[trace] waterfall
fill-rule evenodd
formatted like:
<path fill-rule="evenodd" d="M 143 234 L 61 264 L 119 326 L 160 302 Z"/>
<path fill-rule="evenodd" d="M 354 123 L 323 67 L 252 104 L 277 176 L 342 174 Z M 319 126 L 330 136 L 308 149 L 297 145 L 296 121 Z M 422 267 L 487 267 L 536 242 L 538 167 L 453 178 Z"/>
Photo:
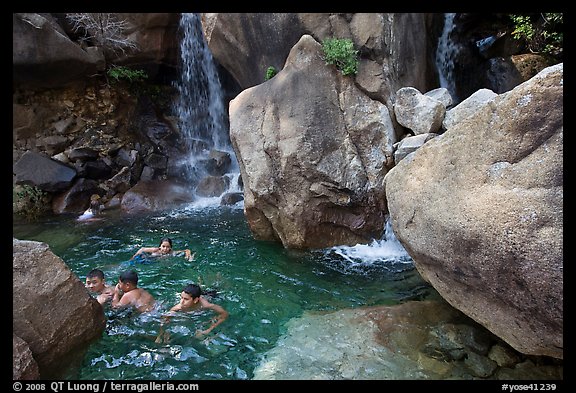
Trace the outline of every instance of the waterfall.
<path fill-rule="evenodd" d="M 456 93 L 454 77 L 454 61 L 459 50 L 458 45 L 450 38 L 455 26 L 454 21 L 456 14 L 454 13 L 446 13 L 445 16 L 443 31 L 439 38 L 436 53 L 436 64 L 439 75 L 440 83 L 440 87 L 446 88 L 451 95 L 454 103 L 459 101 Z"/>
<path fill-rule="evenodd" d="M 214 61 L 203 33 L 199 14 L 193 13 L 182 13 L 179 26 L 182 36 L 180 45 L 181 61 L 181 69 L 180 78 L 175 85 L 178 95 L 173 107 L 174 112 L 178 120 L 179 127 L 186 140 L 186 151 L 189 152 L 184 164 L 187 179 L 192 185 L 196 185 L 208 176 L 221 176 L 228 177 L 229 182 L 225 192 L 234 191 L 239 191 L 237 186 L 239 173 L 237 161 L 229 139 L 227 113 L 223 99 L 222 89 Z M 221 153 L 227 154 L 230 159 L 228 165 L 220 165 L 223 160 Z M 221 170 L 225 173 L 214 173 Z"/>

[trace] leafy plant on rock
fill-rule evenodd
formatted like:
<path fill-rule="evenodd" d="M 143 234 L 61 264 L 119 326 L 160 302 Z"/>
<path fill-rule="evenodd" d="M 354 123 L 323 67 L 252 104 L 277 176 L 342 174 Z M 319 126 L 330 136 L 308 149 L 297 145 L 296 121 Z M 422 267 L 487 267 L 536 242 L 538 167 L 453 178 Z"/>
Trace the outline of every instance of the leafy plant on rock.
<path fill-rule="evenodd" d="M 536 53 L 542 53 L 556 57 L 561 59 L 563 51 L 563 13 L 531 13 L 529 14 L 511 14 L 509 15 L 514 25 L 514 29 L 511 34 L 515 39 L 524 41 L 529 51 Z"/>
<path fill-rule="evenodd" d="M 49 194 L 34 186 L 26 185 L 16 185 L 13 190 L 13 212 L 23 216 L 30 220 L 36 219 L 48 210 L 50 199 Z"/>
<path fill-rule="evenodd" d="M 358 57 L 358 51 L 354 49 L 354 45 L 351 39 L 328 38 L 322 42 L 322 47 L 326 64 L 335 65 L 345 76 L 357 74 L 359 62 Z"/>
<path fill-rule="evenodd" d="M 275 67 L 271 66 L 269 66 L 266 71 L 265 80 L 267 81 L 273 77 L 277 74 L 277 71 Z"/>

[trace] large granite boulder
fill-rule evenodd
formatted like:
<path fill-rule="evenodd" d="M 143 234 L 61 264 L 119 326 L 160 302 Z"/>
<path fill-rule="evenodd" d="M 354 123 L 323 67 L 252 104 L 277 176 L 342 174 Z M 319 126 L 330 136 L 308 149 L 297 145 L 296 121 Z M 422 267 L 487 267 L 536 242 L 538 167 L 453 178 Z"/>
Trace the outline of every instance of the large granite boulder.
<path fill-rule="evenodd" d="M 392 146 L 395 141 L 395 135 L 390 115 L 385 105 L 366 96 L 355 85 L 352 78 L 344 77 L 336 67 L 326 65 L 321 55 L 321 44 L 306 34 L 292 49 L 283 70 L 267 82 L 245 90 L 230 103 L 230 136 L 239 161 L 245 196 L 244 206 L 249 227 L 258 239 L 280 240 L 286 248 L 320 248 L 345 244 L 369 243 L 372 239 L 381 237 L 384 229 L 385 201 L 382 187 L 387 163 L 392 163 Z"/>
<path fill-rule="evenodd" d="M 396 236 L 414 260 L 416 268 L 448 302 L 480 323 L 522 353 L 563 358 L 563 63 L 548 68 L 521 85 L 484 103 L 449 127 L 444 134 L 431 140 L 398 163 L 386 176 L 385 185 L 392 226 Z"/>
<path fill-rule="evenodd" d="M 104 330 L 106 321 L 102 306 L 90 295 L 81 281 L 67 266 L 62 259 L 52 253 L 47 244 L 34 241 L 24 241 L 13 239 L 13 332 L 27 344 L 37 364 L 40 376 L 44 379 L 57 376 L 83 352 L 93 340 L 98 338 Z"/>

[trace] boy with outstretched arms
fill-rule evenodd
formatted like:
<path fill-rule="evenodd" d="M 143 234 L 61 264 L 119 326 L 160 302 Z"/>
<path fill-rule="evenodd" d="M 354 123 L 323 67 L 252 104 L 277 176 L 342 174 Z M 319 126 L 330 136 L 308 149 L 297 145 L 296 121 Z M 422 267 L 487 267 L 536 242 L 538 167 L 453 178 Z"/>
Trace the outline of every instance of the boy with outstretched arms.
<path fill-rule="evenodd" d="M 212 324 L 205 330 L 197 329 L 195 336 L 198 338 L 208 334 L 216 327 L 226 320 L 229 314 L 224 308 L 216 304 L 209 302 L 202 294 L 200 286 L 195 284 L 187 284 L 183 289 L 180 295 L 180 302 L 172 307 L 170 310 L 170 314 L 177 312 L 182 312 L 207 310 L 211 310 L 217 313 L 216 318 L 212 320 Z M 162 338 L 167 342 L 169 338 L 168 332 L 164 332 L 162 326 L 156 342 L 162 342 Z M 169 314 L 166 318 L 166 323 L 170 320 Z"/>

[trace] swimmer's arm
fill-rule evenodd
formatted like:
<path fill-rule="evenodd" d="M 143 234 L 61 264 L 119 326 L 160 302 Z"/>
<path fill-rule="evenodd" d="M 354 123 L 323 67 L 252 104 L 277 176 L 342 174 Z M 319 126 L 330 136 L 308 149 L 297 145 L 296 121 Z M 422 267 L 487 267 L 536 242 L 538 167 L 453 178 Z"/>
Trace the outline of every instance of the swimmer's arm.
<path fill-rule="evenodd" d="M 176 304 L 176 305 L 172 307 L 169 311 L 169 312 L 162 316 L 163 320 L 161 325 L 167 324 L 175 313 L 176 312 L 181 311 L 181 307 L 180 304 Z"/>
<path fill-rule="evenodd" d="M 135 257 L 143 253 L 144 252 L 149 253 L 153 253 L 158 251 L 158 248 L 156 247 L 142 247 L 129 259 L 131 260 L 135 258 Z"/>
<path fill-rule="evenodd" d="M 111 306 L 114 308 L 120 308 L 125 307 L 131 305 L 132 301 L 132 297 L 130 295 L 123 293 L 120 289 L 117 284 L 114 290 L 114 294 L 112 298 Z"/>
<path fill-rule="evenodd" d="M 185 250 L 172 251 L 175 253 L 184 253 L 185 255 L 185 259 L 189 260 L 187 261 L 191 261 L 194 259 L 195 253 L 192 253 L 189 249 L 185 249 Z"/>
<path fill-rule="evenodd" d="M 210 304 L 210 305 L 205 308 L 207 308 L 212 310 L 218 313 L 216 319 L 208 329 L 201 331 L 197 331 L 196 335 L 197 337 L 208 334 L 209 333 L 216 327 L 226 320 L 229 315 L 229 313 L 222 307 L 218 305 L 214 304 Z"/>
<path fill-rule="evenodd" d="M 114 288 L 110 287 L 106 287 L 97 297 L 98 302 L 103 305 L 104 304 L 108 301 L 112 301 L 114 294 Z"/>
<path fill-rule="evenodd" d="M 163 316 L 163 319 L 160 326 L 158 335 L 155 341 L 157 343 L 168 342 L 169 340 L 169 332 L 164 330 L 164 326 L 169 323 L 172 316 L 173 316 L 174 312 L 181 311 L 181 309 L 180 304 L 177 304 L 170 309 L 168 313 Z"/>
<path fill-rule="evenodd" d="M 186 249 L 185 252 L 185 258 L 190 261 L 192 261 L 194 259 L 195 253 L 190 253 L 192 252 L 188 249 Z"/>
<path fill-rule="evenodd" d="M 103 293 L 97 296 L 97 301 L 102 305 L 104 305 L 107 301 L 112 299 L 113 298 L 113 294 L 111 293 Z"/>

